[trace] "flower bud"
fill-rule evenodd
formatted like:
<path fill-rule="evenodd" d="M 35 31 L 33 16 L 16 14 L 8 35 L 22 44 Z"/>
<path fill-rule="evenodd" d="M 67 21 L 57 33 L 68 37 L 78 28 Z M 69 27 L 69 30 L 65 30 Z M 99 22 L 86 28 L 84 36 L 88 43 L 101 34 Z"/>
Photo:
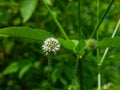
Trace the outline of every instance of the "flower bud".
<path fill-rule="evenodd" d="M 90 39 L 86 40 L 86 46 L 88 49 L 92 49 L 96 47 L 96 40 L 94 39 Z"/>

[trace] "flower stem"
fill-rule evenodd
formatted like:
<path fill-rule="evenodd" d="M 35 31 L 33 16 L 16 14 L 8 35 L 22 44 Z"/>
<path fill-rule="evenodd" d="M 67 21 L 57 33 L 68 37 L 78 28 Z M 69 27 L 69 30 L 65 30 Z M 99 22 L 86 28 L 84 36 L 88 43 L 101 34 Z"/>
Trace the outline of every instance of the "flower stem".
<path fill-rule="evenodd" d="M 51 57 L 49 53 L 48 56 L 48 79 L 47 90 L 50 90 L 51 84 Z"/>

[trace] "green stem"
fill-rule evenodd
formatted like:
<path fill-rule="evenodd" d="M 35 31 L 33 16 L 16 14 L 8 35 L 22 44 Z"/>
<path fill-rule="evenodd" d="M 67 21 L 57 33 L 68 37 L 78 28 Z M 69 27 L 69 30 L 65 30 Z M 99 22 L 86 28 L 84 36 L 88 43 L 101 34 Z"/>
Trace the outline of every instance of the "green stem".
<path fill-rule="evenodd" d="M 97 23 L 99 20 L 99 0 L 97 0 L 97 5 L 98 3 L 97 8 Z M 96 37 L 97 42 L 99 42 L 99 30 L 97 30 Z M 97 49 L 97 57 L 99 57 L 99 49 Z"/>
<path fill-rule="evenodd" d="M 112 0 L 107 9 L 98 23 L 91 36 L 91 39 L 93 37 L 99 28 L 105 17 L 110 9 L 110 8 L 112 5 L 114 1 L 115 0 Z"/>
<path fill-rule="evenodd" d="M 53 19 L 57 25 L 60 31 L 63 35 L 66 40 L 70 40 L 69 39 L 67 35 L 61 25 L 58 21 L 54 14 L 47 4 L 46 1 L 47 0 L 43 0 L 44 3 L 51 15 Z"/>
<path fill-rule="evenodd" d="M 99 0 L 97 0 L 97 24 L 99 20 Z M 97 29 L 96 38 L 98 42 L 99 36 L 99 31 Z"/>
<path fill-rule="evenodd" d="M 98 71 L 98 90 L 101 90 L 101 73 L 102 72 Z M 98 67 L 98 69 L 99 69 L 99 68 Z"/>
<path fill-rule="evenodd" d="M 97 23 L 99 20 L 99 0 L 97 0 Z"/>
<path fill-rule="evenodd" d="M 78 0 L 78 38 L 79 42 L 82 37 L 82 39 L 85 38 L 83 31 L 81 29 L 81 14 L 80 9 L 81 11 L 80 2 L 81 4 L 80 0 Z"/>
<path fill-rule="evenodd" d="M 115 28 L 111 37 L 114 38 L 118 30 L 120 23 L 120 19 L 119 19 L 117 24 Z M 105 51 L 102 58 L 101 59 L 99 65 L 101 66 L 105 58 L 105 56 L 106 56 L 109 49 L 109 48 L 108 46 L 105 50 Z"/>
<path fill-rule="evenodd" d="M 48 79 L 47 90 L 50 90 L 51 86 L 51 77 L 50 79 L 51 75 L 51 57 L 49 53 L 48 55 Z"/>
<path fill-rule="evenodd" d="M 83 58 L 79 58 L 79 55 L 78 57 L 76 69 L 77 80 L 79 84 L 80 90 L 84 90 L 84 85 L 83 72 Z"/>
<path fill-rule="evenodd" d="M 81 59 L 79 55 L 78 54 L 77 58 L 76 71 L 78 82 L 79 82 L 80 90 L 84 90 L 84 84 L 83 71 L 83 63 L 84 55 Z M 84 35 L 82 31 L 81 30 L 81 18 L 80 14 L 81 16 L 80 7 L 80 0 L 78 0 L 78 21 L 79 19 L 78 26 L 79 24 L 78 29 L 78 36 L 79 42 L 80 44 L 80 39 L 81 35 L 83 36 Z M 80 45 L 79 46 L 79 52 L 80 50 Z"/>
<path fill-rule="evenodd" d="M 101 90 L 101 76 L 100 67 L 98 67 L 98 90 Z M 99 0 L 97 0 L 97 24 L 99 20 Z M 97 30 L 96 37 L 97 42 L 99 42 L 99 30 Z M 99 49 L 97 47 L 97 59 L 99 56 Z"/>
<path fill-rule="evenodd" d="M 120 19 L 119 19 L 114 31 L 111 37 L 114 38 L 116 34 L 120 24 Z"/>
<path fill-rule="evenodd" d="M 85 51 L 83 55 L 81 57 L 80 54 L 78 54 L 77 59 L 75 70 L 75 73 L 77 77 L 77 80 L 79 84 L 80 90 L 84 90 L 84 82 L 83 69 L 83 64 L 85 57 L 89 52 L 90 51 L 86 51 L 84 48 Z"/>

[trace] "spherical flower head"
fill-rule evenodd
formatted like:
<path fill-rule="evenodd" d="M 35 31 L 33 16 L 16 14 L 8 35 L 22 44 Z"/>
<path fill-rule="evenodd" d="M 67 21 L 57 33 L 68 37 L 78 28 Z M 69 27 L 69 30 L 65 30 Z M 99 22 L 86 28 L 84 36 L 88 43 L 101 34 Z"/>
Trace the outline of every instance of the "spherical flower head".
<path fill-rule="evenodd" d="M 60 45 L 58 40 L 52 37 L 51 38 L 47 38 L 44 42 L 42 46 L 42 50 L 46 53 L 47 56 L 48 54 L 53 52 L 55 55 L 56 53 L 60 48 Z"/>
<path fill-rule="evenodd" d="M 90 39 L 86 40 L 86 46 L 88 49 L 92 49 L 96 47 L 96 40 L 94 39 Z"/>

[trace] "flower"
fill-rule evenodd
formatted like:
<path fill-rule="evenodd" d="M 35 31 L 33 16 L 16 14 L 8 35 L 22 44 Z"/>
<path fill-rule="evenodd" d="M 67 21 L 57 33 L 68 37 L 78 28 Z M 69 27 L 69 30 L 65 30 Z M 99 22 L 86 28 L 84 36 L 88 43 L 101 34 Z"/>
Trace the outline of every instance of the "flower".
<path fill-rule="evenodd" d="M 55 54 L 56 54 L 56 52 L 60 49 L 60 45 L 58 40 L 52 37 L 51 38 L 47 38 L 44 42 L 43 46 L 42 44 L 42 49 L 46 54 L 47 55 L 52 52 Z"/>

